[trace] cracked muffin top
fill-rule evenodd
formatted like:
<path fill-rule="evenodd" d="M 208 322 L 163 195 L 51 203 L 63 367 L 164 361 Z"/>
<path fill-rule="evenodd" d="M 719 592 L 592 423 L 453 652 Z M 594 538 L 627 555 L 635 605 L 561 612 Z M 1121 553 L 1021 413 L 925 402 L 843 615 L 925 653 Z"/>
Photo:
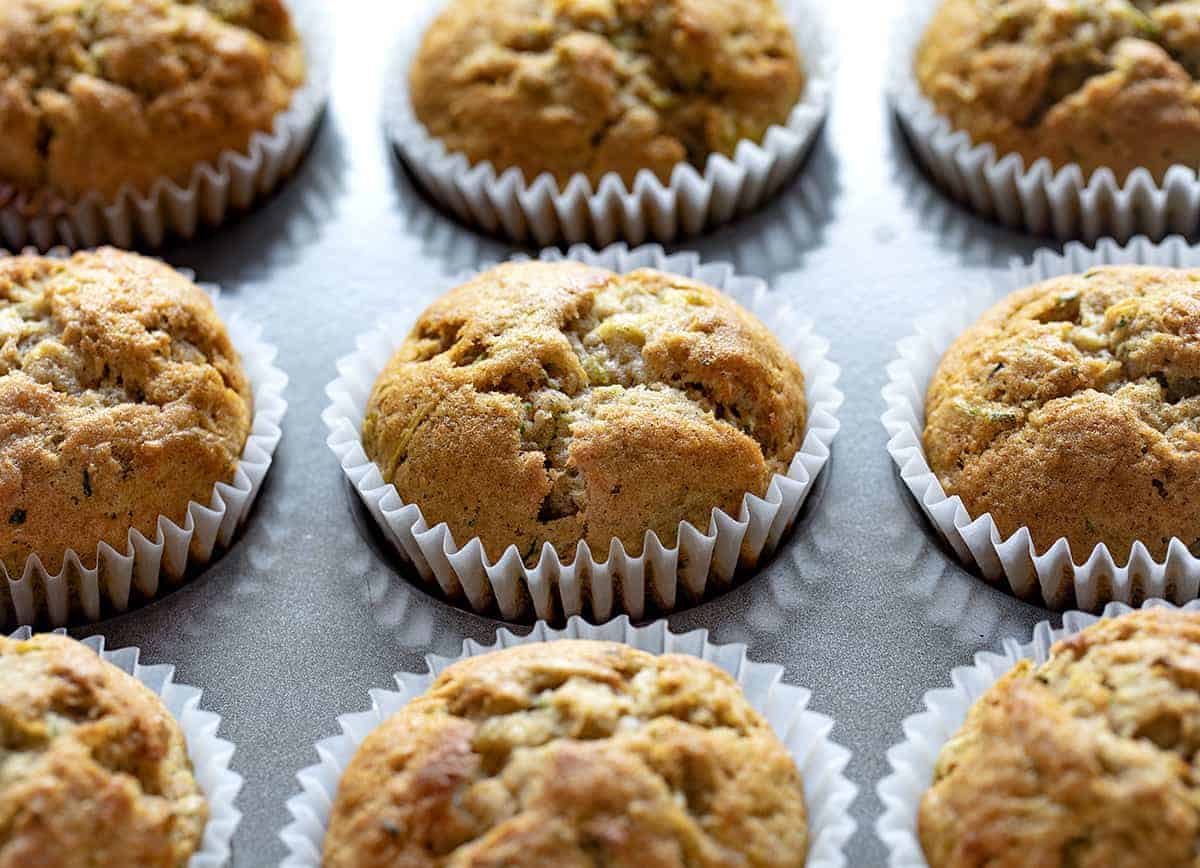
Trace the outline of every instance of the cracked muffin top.
<path fill-rule="evenodd" d="M 785 473 L 804 436 L 806 416 L 803 376 L 797 363 L 757 319 L 717 290 L 678 276 L 646 269 L 623 275 L 575 263 L 530 262 L 498 266 L 442 297 L 427 309 L 374 384 L 363 426 L 364 449 L 405 502 L 418 505 L 430 527 L 445 521 L 460 545 L 478 535 L 493 562 L 513 545 L 527 563 L 536 562 L 546 543 L 569 563 L 583 539 L 598 560 L 605 560 L 614 537 L 634 556 L 640 554 L 647 528 L 672 547 L 683 519 L 706 532 L 714 506 L 736 516 L 746 492 L 763 495 L 774 473 Z"/>
<path fill-rule="evenodd" d="M 918 817 L 919 836 L 930 868 L 997 868 L 1099 866 L 1106 868 L 1195 868 L 1200 837 L 1200 789 L 1194 772 L 1200 755 L 1200 613 L 1163 610 L 1144 610 L 1099 623 L 1055 645 L 1047 662 L 1039 666 L 1023 660 L 973 705 L 961 730 L 946 743 L 936 763 L 933 783 L 922 799 Z"/>
<path fill-rule="evenodd" d="M 324 844 L 324 868 L 507 866 L 511 868 L 608 866 L 634 868 L 799 868 L 805 863 L 808 835 L 801 777 L 787 750 L 730 677 L 704 660 L 684 655 L 654 655 L 612 642 L 557 641 L 513 648 L 463 660 L 445 670 L 431 687 L 368 735 L 349 764 L 339 786 Z"/>
<path fill-rule="evenodd" d="M 1007 296 L 954 342 L 943 358 L 927 392 L 924 445 L 931 467 L 948 495 L 959 495 L 973 518 L 990 512 L 1004 537 L 1027 525 L 1040 553 L 1065 536 L 1078 562 L 1102 541 L 1122 563 L 1138 539 L 1159 559 L 1164 556 L 1173 536 L 1200 556 L 1200 270 L 1129 266 L 1106 266 L 1040 283 Z"/>
<path fill-rule="evenodd" d="M 277 114 L 286 108 L 305 75 L 303 50 L 282 0 L 6 0 L 0 4 L 0 164 L 0 191 L 53 202 L 73 201 L 92 191 L 111 201 L 125 184 L 144 194 L 160 176 L 186 185 L 196 165 L 214 161 L 224 150 L 245 151 L 254 131 L 269 131 Z"/>
<path fill-rule="evenodd" d="M 1160 2 L 1153 0 L 1091 0 L 1082 3 L 1053 0 L 945 0 L 933 19 L 916 55 L 915 70 L 920 88 L 954 127 L 968 132 L 976 143 L 994 143 L 999 155 L 1019 153 L 1027 165 L 1044 156 L 1057 168 L 1077 162 L 1086 175 L 1104 166 L 1113 170 L 1119 182 L 1136 167 L 1146 167 L 1160 180 L 1170 165 L 1200 166 L 1200 16 L 1200 1 Z"/>
<path fill-rule="evenodd" d="M 23 642 L 0 637 L 0 865 L 81 868 L 100 865 L 148 868 L 184 868 L 200 845 L 209 809 L 194 777 L 181 728 L 159 698 L 144 685 L 81 644 L 65 636 L 41 634 Z"/>
<path fill-rule="evenodd" d="M 711 153 L 732 156 L 739 140 L 762 141 L 771 125 L 784 124 L 804 91 L 806 73 L 794 37 L 773 0 L 454 0 L 427 31 L 410 73 L 411 98 L 418 120 L 452 152 L 464 153 L 472 164 L 489 161 L 500 171 L 517 166 L 529 181 L 548 171 L 562 186 L 574 173 L 584 173 L 596 185 L 606 173 L 615 172 L 630 186 L 639 170 L 648 169 L 666 183 L 676 165 L 687 162 L 702 169 Z"/>
<path fill-rule="evenodd" d="M 36 553 L 52 575 L 60 569 L 67 548 L 75 551 L 86 565 L 94 564 L 98 542 L 104 542 L 124 553 L 130 527 L 153 539 L 159 514 L 181 523 L 189 501 L 209 504 L 215 482 L 230 482 L 251 426 L 252 394 L 238 356 L 207 294 L 184 276 L 155 260 L 108 248 L 62 259 L 27 256 L 0 258 L 0 505 L 0 562 L 13 580 L 21 577 L 28 557 Z"/>

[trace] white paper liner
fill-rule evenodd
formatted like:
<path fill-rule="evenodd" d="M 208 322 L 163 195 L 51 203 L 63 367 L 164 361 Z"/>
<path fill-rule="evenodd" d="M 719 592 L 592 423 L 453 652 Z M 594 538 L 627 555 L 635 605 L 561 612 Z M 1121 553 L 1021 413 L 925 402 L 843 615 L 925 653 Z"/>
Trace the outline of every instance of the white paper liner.
<path fill-rule="evenodd" d="M 189 861 L 188 868 L 221 868 L 230 862 L 231 841 L 242 815 L 234 804 L 244 782 L 242 776 L 229 768 L 235 745 L 217 735 L 221 722 L 221 715 L 199 708 L 202 689 L 173 682 L 175 666 L 167 664 L 143 665 L 139 663 L 140 651 L 136 646 L 112 651 L 105 649 L 105 636 L 97 635 L 79 641 L 103 659 L 135 678 L 157 695 L 178 723 L 185 737 L 194 776 L 208 803 L 209 815 L 200 845 Z M 22 627 L 9 635 L 9 639 L 28 640 L 34 633 L 29 627 Z M 65 630 L 55 630 L 60 634 L 65 635 Z"/>
<path fill-rule="evenodd" d="M 667 548 L 647 529 L 643 554 L 634 559 L 615 538 L 604 562 L 598 564 L 581 540 L 572 564 L 563 564 L 547 542 L 536 567 L 526 567 L 515 546 L 510 546 L 496 563 L 489 563 L 478 537 L 459 547 L 444 522 L 430 528 L 416 504 L 406 504 L 366 454 L 361 441 L 361 427 L 369 397 L 377 377 L 432 298 L 413 299 L 404 310 L 379 320 L 374 329 L 356 340 L 357 351 L 337 361 L 338 377 L 325 388 L 332 402 L 321 415 L 331 432 L 327 440 L 347 477 L 392 546 L 428 582 L 435 582 L 447 596 L 485 614 L 495 605 L 506 620 L 515 620 L 532 610 L 538 619 L 549 620 L 588 612 L 594 621 L 606 621 L 618 610 L 643 618 L 651 601 L 667 612 L 684 596 L 700 597 L 730 585 L 738 568 L 751 569 L 773 551 L 794 520 L 830 455 L 830 446 L 840 427 L 835 415 L 844 397 L 835 385 L 841 369 L 826 358 L 829 342 L 813 334 L 812 323 L 759 279 L 737 276 L 727 263 L 703 264 L 695 253 L 666 254 L 660 246 L 650 245 L 630 250 L 622 243 L 598 252 L 579 245 L 565 255 L 553 248 L 542 252 L 542 261 L 570 259 L 622 273 L 645 267 L 684 275 L 728 293 L 761 318 L 802 366 L 809 412 L 806 435 L 785 476 L 775 474 L 763 499 L 747 493 L 736 518 L 714 508 L 707 533 L 681 521 L 675 548 Z"/>
<path fill-rule="evenodd" d="M 1156 561 L 1142 542 L 1135 542 L 1127 564 L 1119 565 L 1105 544 L 1098 544 L 1081 563 L 1074 561 L 1068 541 L 1062 537 L 1038 555 L 1028 528 L 1021 528 L 1004 540 L 990 514 L 972 518 L 958 496 L 947 497 L 922 448 L 926 388 L 950 344 L 998 300 L 1016 290 L 1056 276 L 1081 272 L 1101 264 L 1142 264 L 1176 267 L 1200 267 L 1200 248 L 1189 247 L 1184 240 L 1175 236 L 1157 245 L 1139 237 L 1123 247 L 1106 238 L 1094 250 L 1074 241 L 1065 246 L 1063 255 L 1047 249 L 1037 251 L 1028 266 L 1016 262 L 989 287 L 970 290 L 938 313 L 916 320 L 916 334 L 898 342 L 899 357 L 887 366 L 889 380 L 882 393 L 888 408 L 881 419 L 890 436 L 887 447 L 904 481 L 931 522 L 965 564 L 976 566 L 987 580 L 1004 584 L 1019 597 L 1039 596 L 1051 608 L 1077 607 L 1091 611 L 1112 600 L 1134 603 L 1147 598 L 1162 597 L 1181 603 L 1200 597 L 1200 561 L 1178 537 L 1171 540 L 1165 560 Z"/>
<path fill-rule="evenodd" d="M 1023 658 L 1039 664 L 1048 659 L 1052 645 L 1064 637 L 1075 634 L 1103 618 L 1114 618 L 1136 610 L 1123 603 L 1116 602 L 1107 604 L 1100 617 L 1075 610 L 1064 614 L 1062 628 L 1054 629 L 1050 621 L 1042 621 L 1034 628 L 1032 641 L 1022 644 L 1011 638 L 1004 640 L 1001 652 L 984 651 L 977 653 L 971 666 L 956 667 L 951 674 L 952 687 L 930 690 L 924 694 L 923 703 L 927 710 L 903 720 L 905 740 L 888 751 L 887 756 L 893 772 L 880 781 L 876 788 L 884 809 L 876 824 L 876 832 L 889 848 L 888 868 L 929 868 L 917 835 L 917 817 L 921 799 L 932 784 L 937 757 L 945 744 L 962 727 L 971 706 L 998 680 Z M 1162 599 L 1145 600 L 1140 608 L 1178 608 Z M 1200 611 L 1200 602 L 1194 601 L 1181 607 L 1185 611 Z"/>
<path fill-rule="evenodd" d="M 50 576 L 36 554 L 28 558 L 20 578 L 10 576 L 6 567 L 0 562 L 0 623 L 61 626 L 76 621 L 96 622 L 107 615 L 126 611 L 140 597 L 144 602 L 181 583 L 189 567 L 209 563 L 215 550 L 227 548 L 251 510 L 272 461 L 273 453 L 282 435 L 281 423 L 288 406 L 282 395 L 289 378 L 274 363 L 278 349 L 262 340 L 262 329 L 225 304 L 218 286 L 199 284 L 213 299 L 252 386 L 254 409 L 252 425 L 231 483 L 217 482 L 207 505 L 190 501 L 182 525 L 160 514 L 152 540 L 131 527 L 124 552 L 99 542 L 89 569 L 77 552 L 68 549 L 59 573 Z M 66 250 L 56 249 L 50 255 L 65 255 Z"/>
<path fill-rule="evenodd" d="M 43 250 L 59 245 L 77 249 L 109 244 L 129 248 L 139 239 L 152 248 L 160 246 L 169 235 L 191 239 L 201 225 L 218 226 L 231 214 L 248 209 L 258 197 L 268 194 L 297 167 L 311 140 L 327 99 L 333 50 L 333 28 L 325 0 L 287 0 L 294 24 L 304 43 L 307 67 L 305 83 L 294 93 L 290 106 L 277 116 L 270 132 L 254 132 L 245 151 L 224 150 L 215 161 L 197 164 L 185 186 L 163 176 L 143 194 L 127 184 L 111 202 L 95 192 L 58 210 L 32 212 L 24 196 L 0 207 L 0 242 L 12 249 L 34 246 Z"/>
<path fill-rule="evenodd" d="M 388 134 L 400 155 L 432 197 L 462 221 L 516 241 L 541 244 L 589 242 L 602 247 L 620 239 L 635 245 L 650 239 L 666 243 L 697 234 L 759 207 L 798 172 L 827 114 L 836 62 L 827 9 L 815 0 L 780 0 L 781 9 L 792 29 L 804 58 L 807 85 L 785 125 L 773 125 L 761 143 L 742 139 L 732 158 L 717 154 L 709 157 L 702 173 L 686 162 L 676 166 L 666 186 L 648 169 L 638 173 L 631 190 L 617 173 L 608 173 L 595 188 L 586 175 L 576 174 L 563 189 L 549 172 L 528 181 L 519 167 L 500 172 L 488 161 L 473 166 L 464 154 L 448 152 L 444 144 L 431 136 L 415 115 L 409 96 L 409 70 L 430 22 L 445 5 L 444 0 L 422 0 L 424 7 L 410 19 L 389 71 L 384 110 Z"/>
<path fill-rule="evenodd" d="M 528 636 L 520 636 L 501 628 L 492 646 L 466 640 L 459 658 L 427 655 L 429 673 L 395 673 L 398 691 L 370 690 L 372 710 L 338 717 L 343 734 L 322 740 L 315 746 L 321 761 L 297 774 L 303 792 L 288 799 L 287 806 L 294 820 L 279 835 L 290 851 L 283 868 L 315 868 L 319 866 L 329 815 L 343 771 L 366 736 L 409 701 L 426 692 L 437 676 L 456 661 L 523 644 L 569 639 L 584 639 L 617 642 L 655 654 L 688 654 L 711 662 L 736 679 L 751 706 L 766 718 L 791 755 L 802 776 L 810 840 L 806 868 L 839 868 L 845 864 L 844 847 L 857 827 L 848 810 L 858 791 L 844 774 L 851 752 L 828 738 L 835 721 L 808 709 L 811 691 L 782 683 L 783 667 L 748 660 L 744 644 L 719 645 L 709 642 L 706 629 L 680 634 L 671 633 L 665 620 L 637 628 L 623 616 L 599 627 L 573 617 L 561 631 L 539 622 Z"/>
<path fill-rule="evenodd" d="M 1002 224 L 1037 234 L 1094 241 L 1105 235 L 1124 241 L 1139 233 L 1158 239 L 1170 233 L 1191 234 L 1200 226 L 1200 180 L 1195 169 L 1182 165 L 1171 166 L 1160 185 L 1146 168 L 1138 168 L 1122 180 L 1105 167 L 1086 177 L 1078 164 L 1069 164 L 1056 171 L 1048 158 L 1040 158 L 1027 167 L 1019 153 L 998 154 L 994 144 L 975 144 L 966 131 L 954 129 L 948 118 L 942 116 L 920 90 L 913 67 L 916 49 L 941 0 L 918 0 L 897 17 L 889 66 L 889 96 L 901 125 L 921 163 L 941 187 L 979 213 Z"/>

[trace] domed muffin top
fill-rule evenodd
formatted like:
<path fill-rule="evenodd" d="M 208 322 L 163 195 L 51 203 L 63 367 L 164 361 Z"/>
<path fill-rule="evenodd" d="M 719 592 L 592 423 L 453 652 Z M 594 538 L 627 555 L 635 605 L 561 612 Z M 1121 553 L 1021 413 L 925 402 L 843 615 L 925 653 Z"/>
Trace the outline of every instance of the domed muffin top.
<path fill-rule="evenodd" d="M 750 707 L 736 683 L 713 665 L 683 654 L 656 656 L 611 642 L 561 641 L 520 647 L 468 659 L 445 670 L 428 690 L 368 735 L 342 776 L 324 843 L 324 866 L 443 866 L 477 864 L 522 866 L 611 864 L 669 868 L 685 866 L 803 866 L 808 838 L 802 783 L 796 766 L 765 720 Z"/>
<path fill-rule="evenodd" d="M 994 143 L 999 155 L 1019 153 L 1027 165 L 1044 156 L 1057 168 L 1076 162 L 1086 174 L 1108 166 L 1121 182 L 1134 168 L 1145 167 L 1160 179 L 1171 164 L 1200 165 L 1200 8 L 1200 1 L 1102 0 L 1095 2 L 1059 2 L 1055 0 L 944 0 L 916 53 L 915 68 L 920 87 L 953 126 L 968 132 L 976 143 Z"/>
<path fill-rule="evenodd" d="M 739 140 L 761 141 L 771 125 L 784 124 L 806 87 L 803 63 L 793 35 L 773 0 L 658 0 L 453 0 L 427 32 L 410 74 L 411 97 L 418 120 L 452 152 L 464 153 L 473 164 L 489 160 L 500 171 L 517 166 L 529 181 L 548 171 L 563 185 L 577 172 L 596 182 L 613 171 L 631 185 L 638 171 L 645 168 L 667 182 L 675 165 L 688 162 L 702 169 L 710 154 L 732 155 Z"/>
<path fill-rule="evenodd" d="M 4 832 L 0 839 L 0 862 L 11 865 L 51 864 L 68 868 L 96 865 L 136 865 L 148 868 L 183 868 L 200 846 L 209 807 L 193 775 L 182 730 L 163 703 L 147 687 L 79 643 L 64 636 L 45 634 L 21 641 L 0 637 L 0 815 Z"/>
<path fill-rule="evenodd" d="M 21 578 L 28 556 L 37 554 L 52 575 L 60 568 L 67 548 L 75 551 L 87 565 L 94 563 L 98 543 L 105 542 L 123 552 L 130 527 L 153 539 L 159 514 L 181 523 L 190 500 L 208 505 L 215 482 L 231 482 L 252 421 L 252 393 L 237 353 L 207 294 L 164 263 L 108 248 L 62 259 L 33 256 L 0 257 L 0 505 L 0 561 L 12 579 Z"/>
<path fill-rule="evenodd" d="M 282 0 L 7 0 L 0 7 L 0 187 L 10 197 L 19 194 L 46 202 L 73 201 L 92 191 L 112 200 L 126 184 L 144 194 L 161 176 L 185 184 L 198 164 L 215 161 L 224 150 L 245 151 L 254 132 L 270 130 L 275 116 L 286 108 L 305 75 L 304 51 Z"/>
<path fill-rule="evenodd" d="M 1136 266 L 1106 266 L 1044 282 L 1009 295 L 958 338 L 945 355 L 927 390 L 924 445 L 931 467 L 948 495 L 959 495 L 972 517 L 990 513 L 1005 537 L 1027 525 L 1040 552 L 1065 536 L 1079 562 L 1101 541 L 1122 561 L 1138 539 L 1157 557 L 1163 557 L 1172 536 L 1200 553 L 1200 271 Z"/>
<path fill-rule="evenodd" d="M 494 561 L 512 544 L 526 561 L 536 560 L 546 542 L 569 561 L 581 539 L 603 560 L 614 537 L 632 554 L 640 553 L 648 528 L 671 546 L 683 519 L 706 531 L 714 507 L 736 515 L 746 492 L 763 495 L 773 473 L 785 473 L 804 436 L 806 415 L 803 376 L 797 363 L 759 321 L 720 292 L 685 278 L 646 269 L 623 275 L 577 263 L 506 264 L 479 276 L 430 305 L 378 378 L 370 397 L 363 425 L 364 450 L 406 502 L 418 504 L 430 526 L 446 521 L 459 545 L 478 535 Z"/>

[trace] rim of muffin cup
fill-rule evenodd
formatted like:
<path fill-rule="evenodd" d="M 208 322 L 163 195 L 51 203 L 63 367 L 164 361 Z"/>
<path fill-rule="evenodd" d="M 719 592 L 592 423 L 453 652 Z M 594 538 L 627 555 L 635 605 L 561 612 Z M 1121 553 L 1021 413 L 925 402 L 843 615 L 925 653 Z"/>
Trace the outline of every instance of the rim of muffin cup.
<path fill-rule="evenodd" d="M 1076 608 L 1093 610 L 1110 601 L 1131 602 L 1160 596 L 1181 603 L 1200 597 L 1200 560 L 1181 539 L 1172 538 L 1162 561 L 1154 558 L 1145 544 L 1136 540 L 1124 565 L 1119 563 L 1103 541 L 1087 552 L 1074 553 L 1065 537 L 1037 547 L 1027 526 L 1003 538 L 990 513 L 972 516 L 958 495 L 948 497 L 928 461 L 923 445 L 926 391 L 946 351 L 956 338 L 994 305 L 1016 290 L 1059 276 L 1077 274 L 1099 265 L 1144 265 L 1200 268 L 1200 247 L 1191 247 L 1183 238 L 1173 237 L 1156 244 L 1141 236 L 1124 246 L 1105 238 L 1094 249 L 1077 242 L 1068 243 L 1061 254 L 1049 249 L 1038 250 L 1027 265 L 1016 258 L 1007 270 L 949 303 L 942 311 L 915 320 L 916 333 L 897 342 L 898 357 L 887 365 L 888 382 L 881 392 L 888 407 L 881 420 L 889 435 L 887 448 L 904 483 L 935 530 L 965 566 L 976 568 L 988 582 L 1005 585 L 1017 597 L 1038 599 L 1052 609 Z"/>
<path fill-rule="evenodd" d="M 1056 168 L 1048 158 L 1039 158 L 1028 165 L 1019 153 L 1000 153 L 994 144 L 974 141 L 969 132 L 955 127 L 924 94 L 914 73 L 915 52 L 936 10 L 945 0 L 919 0 L 896 19 L 891 38 L 888 97 L 917 159 L 940 186 L 971 209 L 1006 226 L 1039 235 L 1095 241 L 1108 235 L 1124 242 L 1139 234 L 1158 240 L 1171 233 L 1190 234 L 1200 225 L 1200 177 L 1196 168 L 1180 163 L 1169 168 L 1160 183 L 1147 168 L 1138 168 L 1123 178 L 1107 167 L 1086 174 L 1076 162 Z"/>
<path fill-rule="evenodd" d="M 411 18 L 396 46 L 388 69 L 383 110 L 385 132 L 398 154 L 430 196 L 463 222 L 518 242 L 608 245 L 622 240 L 635 245 L 650 241 L 666 243 L 705 232 L 760 207 L 796 175 L 809 152 L 828 113 L 837 61 L 827 10 L 815 0 L 777 0 L 804 59 L 806 89 L 785 123 L 771 126 L 761 142 L 741 139 L 732 158 L 710 153 L 702 170 L 685 161 L 676 165 L 666 185 L 650 170 L 641 170 L 631 187 L 614 171 L 595 185 L 585 173 L 577 173 L 563 186 L 547 171 L 530 180 L 518 166 L 500 171 L 488 160 L 473 165 L 465 154 L 450 151 L 414 116 L 409 87 L 409 71 L 427 29 L 447 0 L 422 0 L 425 7 Z"/>
<path fill-rule="evenodd" d="M 0 562 L 0 624 L 62 627 L 70 623 L 93 623 L 144 605 L 184 584 L 190 571 L 207 565 L 228 547 L 248 517 L 270 467 L 282 433 L 281 425 L 289 404 L 282 396 L 289 378 L 275 363 L 277 348 L 262 338 L 263 329 L 226 302 L 218 285 L 200 282 L 196 285 L 210 297 L 236 351 L 251 386 L 253 401 L 252 423 L 231 481 L 214 483 L 210 499 L 205 505 L 190 500 L 180 523 L 162 514 L 158 517 L 153 538 L 148 538 L 135 528 L 129 528 L 123 552 L 103 541 L 84 555 L 67 548 L 59 572 L 50 576 L 37 552 L 27 558 L 21 575 L 14 578 Z M 44 255 L 31 248 L 25 253 L 68 259 L 70 250 L 56 247 Z M 191 269 L 175 269 L 191 281 L 195 276 Z M 0 259 L 15 255 L 0 248 Z"/>
<path fill-rule="evenodd" d="M 193 775 L 207 802 L 209 814 L 199 846 L 188 862 L 189 868 L 221 868 L 229 863 L 232 839 L 242 817 L 235 800 L 245 784 L 243 777 L 229 767 L 235 750 L 234 743 L 217 735 L 223 719 L 220 714 L 200 707 L 203 689 L 175 682 L 175 665 L 166 663 L 147 665 L 140 662 L 141 650 L 135 645 L 110 651 L 103 635 L 95 635 L 77 641 L 120 670 L 138 681 L 155 694 L 178 724 L 184 735 Z M 37 633 L 26 625 L 6 635 L 10 640 L 25 641 Z M 66 630 L 56 629 L 53 634 L 67 636 Z"/>
<path fill-rule="evenodd" d="M 195 164 L 185 184 L 163 175 L 142 191 L 127 183 L 112 199 L 94 191 L 69 201 L 49 190 L 24 193 L 0 182 L 0 244 L 14 249 L 32 246 L 45 250 L 59 245 L 78 250 L 108 244 L 128 249 L 139 239 L 152 248 L 160 246 L 168 237 L 192 238 L 201 226 L 216 227 L 237 213 L 245 211 L 297 169 L 313 137 L 328 98 L 334 46 L 331 13 L 325 0 L 287 0 L 287 7 L 305 51 L 306 79 L 293 93 L 290 104 L 275 117 L 270 131 L 255 131 L 244 149 L 226 149 L 213 159 Z"/>
<path fill-rule="evenodd" d="M 844 773 L 853 753 L 830 738 L 835 720 L 809 709 L 812 691 L 783 682 L 784 667 L 749 660 L 745 644 L 713 644 L 706 629 L 674 634 L 664 620 L 637 627 L 624 615 L 599 626 L 573 616 L 561 630 L 539 621 L 527 636 L 500 627 L 490 645 L 464 639 L 459 656 L 425 655 L 428 672 L 395 672 L 396 690 L 370 689 L 371 709 L 337 717 L 341 733 L 318 742 L 314 747 L 321 760 L 296 774 L 302 791 L 288 799 L 287 808 L 293 820 L 279 834 L 290 853 L 281 864 L 286 868 L 315 868 L 320 865 L 324 836 L 340 779 L 359 745 L 379 725 L 413 699 L 425 693 L 438 675 L 456 662 L 516 646 L 575 639 L 615 642 L 653 654 L 686 654 L 711 662 L 736 680 L 750 706 L 765 717 L 801 772 L 809 837 L 807 868 L 842 868 L 846 863 L 844 848 L 858 827 L 849 810 L 859 791 Z"/>
<path fill-rule="evenodd" d="M 622 612 L 640 620 L 652 609 L 660 615 L 701 602 L 735 586 L 773 554 L 793 525 L 827 462 L 840 425 L 836 415 L 845 397 L 837 386 L 841 368 L 828 359 L 829 342 L 813 332 L 813 323 L 788 299 L 770 290 L 766 280 L 738 275 L 729 263 L 704 263 L 696 253 L 669 254 L 656 244 L 631 249 L 622 243 L 598 251 L 578 244 L 565 254 L 556 248 L 543 250 L 540 261 L 577 261 L 623 274 L 639 268 L 652 268 L 697 280 L 728 295 L 761 320 L 800 365 L 804 375 L 807 412 L 805 436 L 785 475 L 774 474 L 763 497 L 746 492 L 737 517 L 714 507 L 706 531 L 681 520 L 675 547 L 666 547 L 652 530 L 645 530 L 642 555 L 630 557 L 619 539 L 612 539 L 605 558 L 598 561 L 585 541 L 579 540 L 572 561 L 564 562 L 546 542 L 536 565 L 527 567 L 515 545 L 509 545 L 496 561 L 490 561 L 478 536 L 459 544 L 444 522 L 429 526 L 418 504 L 405 502 L 366 454 L 360 435 L 365 409 L 376 380 L 428 303 L 492 266 L 450 278 L 434 292 L 414 296 L 402 309 L 377 319 L 372 329 L 356 338 L 356 352 L 337 360 L 338 377 L 324 388 L 331 402 L 321 415 L 329 431 L 327 441 L 345 475 L 393 551 L 430 588 L 436 587 L 451 604 L 511 622 L 524 618 L 553 621 L 584 613 L 594 621 L 605 621 Z"/>
<path fill-rule="evenodd" d="M 956 667 L 950 671 L 951 686 L 928 690 L 922 697 L 923 711 L 907 717 L 901 724 L 905 739 L 886 751 L 891 772 L 876 785 L 876 792 L 884 808 L 875 825 L 876 835 L 888 846 L 888 868 L 929 868 L 917 833 L 917 818 L 921 800 L 932 784 L 935 765 L 943 747 L 964 725 L 969 709 L 1004 675 L 1023 659 L 1039 664 L 1047 661 L 1053 644 L 1101 621 L 1148 609 L 1200 612 L 1200 599 L 1178 606 L 1166 600 L 1151 598 L 1135 608 L 1123 602 L 1110 602 L 1098 616 L 1081 611 L 1070 611 L 1063 614 L 1062 627 L 1057 628 L 1047 619 L 1034 626 L 1031 640 L 1023 643 L 1011 637 L 1004 639 L 999 651 L 983 650 L 975 654 L 971 665 Z"/>

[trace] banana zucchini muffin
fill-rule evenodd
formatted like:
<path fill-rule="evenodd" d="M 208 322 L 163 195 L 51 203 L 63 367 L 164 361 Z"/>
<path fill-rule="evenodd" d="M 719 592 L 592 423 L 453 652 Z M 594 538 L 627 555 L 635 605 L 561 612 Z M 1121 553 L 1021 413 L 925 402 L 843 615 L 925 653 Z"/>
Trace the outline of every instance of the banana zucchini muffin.
<path fill-rule="evenodd" d="M 531 262 L 501 265 L 443 296 L 425 311 L 376 381 L 367 406 L 362 435 L 366 453 L 406 502 L 418 505 L 430 527 L 445 521 L 460 545 L 478 535 L 492 561 L 513 545 L 527 563 L 536 562 L 546 542 L 568 563 L 575 557 L 577 541 L 586 540 L 597 560 L 605 560 L 614 537 L 634 556 L 641 553 L 647 528 L 672 547 L 683 519 L 706 532 L 714 507 L 736 515 L 747 492 L 762 496 L 773 474 L 784 474 L 804 438 L 806 415 L 804 381 L 799 366 L 759 321 L 719 291 L 685 278 L 652 270 L 621 274 L 579 264 Z"/>
<path fill-rule="evenodd" d="M 410 73 L 411 100 L 418 120 L 452 152 L 462 153 L 474 164 L 489 161 L 500 171 L 519 167 L 528 181 L 550 172 L 562 186 L 576 173 L 584 173 L 595 185 L 608 172 L 616 172 L 630 186 L 639 170 L 648 169 L 667 183 L 674 167 L 686 161 L 702 169 L 711 154 L 731 156 L 740 140 L 762 141 L 771 126 L 785 124 L 806 87 L 804 64 L 790 28 L 773 0 L 659 0 L 453 0 L 427 31 Z"/>
<path fill-rule="evenodd" d="M 0 4 L 0 166 L 0 198 L 21 196 L 41 205 L 75 200 L 92 191 L 113 200 L 125 184 L 144 194 L 160 176 L 186 185 L 196 165 L 215 161 L 224 150 L 245 151 L 254 132 L 271 130 L 275 116 L 285 109 L 305 76 L 304 51 L 282 0 L 7 0 Z"/>
<path fill-rule="evenodd" d="M 948 496 L 959 495 L 972 517 L 990 513 L 1004 537 L 1027 526 L 1039 552 L 1066 537 L 1078 563 L 1104 542 L 1120 562 L 1128 556 L 1134 541 L 1141 541 L 1157 559 L 1164 557 L 1173 536 L 1200 555 L 1200 271 L 1140 266 L 1104 266 L 1079 274 L 1052 279 L 1009 295 L 957 339 L 944 356 L 927 392 L 924 446 L 931 467 Z"/>
<path fill-rule="evenodd" d="M 100 541 L 124 552 L 130 527 L 153 539 L 159 514 L 182 523 L 189 501 L 209 504 L 215 482 L 231 482 L 252 422 L 252 391 L 235 349 L 206 292 L 162 262 L 107 248 L 62 259 L 28 256 L 0 258 L 0 515 L 0 561 L 11 579 L 21 578 L 29 555 L 38 555 L 50 575 L 61 569 L 66 550 L 73 549 L 87 566 L 93 565 Z"/>
<path fill-rule="evenodd" d="M 687 655 L 655 655 L 609 642 L 558 641 L 519 647 L 464 660 L 445 670 L 428 690 L 369 734 L 350 762 L 339 785 L 324 843 L 324 868 L 491 866 L 591 866 L 799 868 L 805 864 L 808 834 L 801 777 L 788 752 L 731 678 L 709 663 Z"/>
<path fill-rule="evenodd" d="M 100 865 L 145 868 L 184 868 L 199 847 L 208 815 L 207 803 L 193 775 L 182 730 L 168 710 L 151 690 L 83 645 L 62 635 L 42 634 L 22 642 L 0 637 L 0 794 L 0 865 L 54 868 L 87 868 Z"/>
<path fill-rule="evenodd" d="M 1061 2 L 1057 0 L 944 0 L 916 53 L 915 70 L 920 89 L 954 128 L 966 131 L 977 144 L 992 143 L 999 154 L 1020 153 L 1027 166 L 1039 158 L 1048 158 L 1055 168 L 1078 163 L 1086 175 L 1106 166 L 1121 180 L 1136 167 L 1145 167 L 1160 180 L 1170 165 L 1200 166 L 1200 1 L 1160 2 L 1153 0 L 1096 0 L 1092 2 Z"/>
<path fill-rule="evenodd" d="M 1200 741 L 1200 614 L 1165 610 L 1144 610 L 1099 623 L 1055 645 L 1047 662 L 1039 666 L 1023 660 L 975 702 L 962 729 L 944 746 L 937 762 L 933 783 L 922 799 L 918 819 L 919 836 L 930 868 L 995 868 L 1096 866 L 1106 868 L 1195 868 L 1200 837 L 1200 787 L 1194 773 Z"/>

